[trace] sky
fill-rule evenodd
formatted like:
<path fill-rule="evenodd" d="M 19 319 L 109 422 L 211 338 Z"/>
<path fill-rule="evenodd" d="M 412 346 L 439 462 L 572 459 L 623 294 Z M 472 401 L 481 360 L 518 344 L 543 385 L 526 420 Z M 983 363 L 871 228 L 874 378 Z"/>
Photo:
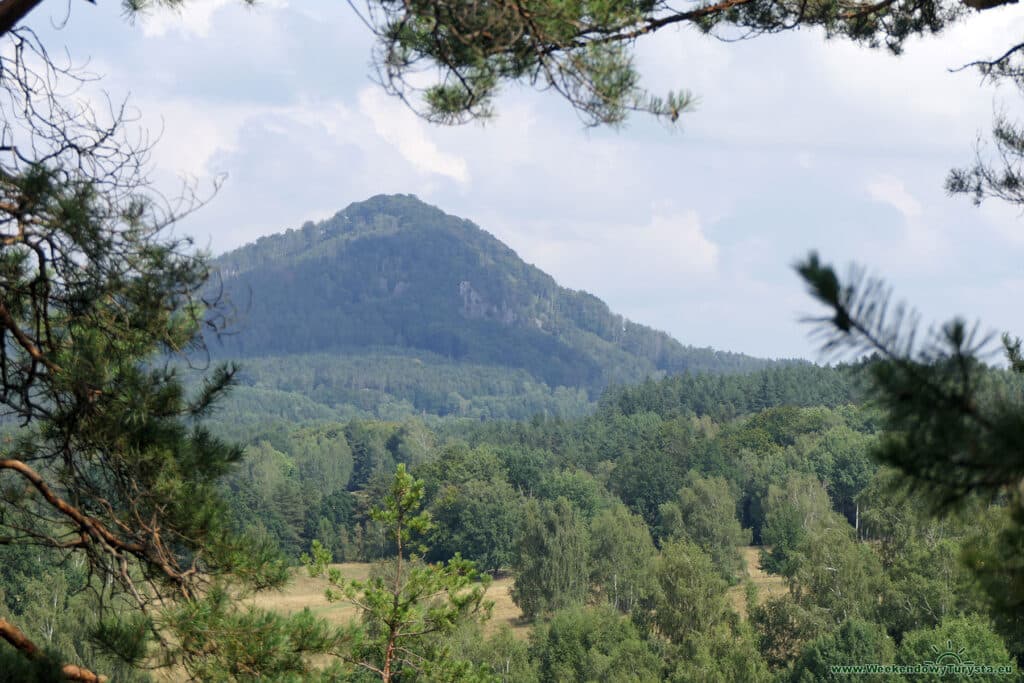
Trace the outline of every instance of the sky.
<path fill-rule="evenodd" d="M 1024 332 L 1016 302 L 1024 298 L 1024 217 L 1010 206 L 947 197 L 942 185 L 949 168 L 969 164 L 996 111 L 1021 111 L 1016 90 L 981 84 L 975 71 L 950 72 L 950 68 L 1004 51 L 1024 32 L 1024 16 L 1011 5 L 977 14 L 942 36 L 912 41 L 899 58 L 841 41 L 825 41 L 818 31 L 801 31 L 726 44 L 684 28 L 666 30 L 637 43 L 637 61 L 646 87 L 656 93 L 685 87 L 700 99 L 676 128 L 636 115 L 621 129 L 588 129 L 558 96 L 510 84 L 496 102 L 497 119 L 451 128 L 428 125 L 371 81 L 371 35 L 342 0 L 265 0 L 248 9 L 238 0 L 192 0 L 182 12 L 160 11 L 129 22 L 116 1 L 45 0 L 27 19 L 51 49 L 65 45 L 71 58 L 104 77 L 102 87 L 115 101 L 127 97 L 142 124 L 159 138 L 153 153 L 154 179 L 170 194 L 184 178 L 204 190 L 225 179 L 214 199 L 175 228 L 215 254 L 331 214 L 380 193 L 407 193 L 480 225 L 565 286 L 590 292 L 630 319 L 668 332 L 684 343 L 771 357 L 822 359 L 802 317 L 820 312 L 793 271 L 792 264 L 813 249 L 843 269 L 852 262 L 884 278 L 929 321 L 941 322 L 957 315 L 980 321 L 982 330 Z"/>

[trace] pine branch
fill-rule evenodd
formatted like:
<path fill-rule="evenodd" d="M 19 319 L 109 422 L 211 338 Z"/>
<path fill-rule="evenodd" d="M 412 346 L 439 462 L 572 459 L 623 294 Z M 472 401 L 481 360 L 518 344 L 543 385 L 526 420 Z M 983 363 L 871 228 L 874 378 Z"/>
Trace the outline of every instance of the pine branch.
<path fill-rule="evenodd" d="M 42 657 L 42 652 L 22 631 L 5 619 L 0 618 L 0 638 L 7 642 L 29 659 L 37 659 Z M 70 681 L 77 681 L 83 683 L 104 683 L 108 680 L 106 676 L 100 676 L 85 668 L 72 664 L 64 664 L 61 669 L 65 678 Z"/>
<path fill-rule="evenodd" d="M 912 485 L 935 494 L 932 500 L 938 509 L 957 504 L 976 493 L 993 497 L 1024 479 L 1024 408 L 1019 397 L 995 395 L 994 372 L 980 360 L 993 337 L 978 335 L 977 326 L 969 328 L 962 320 L 954 320 L 929 334 L 924 343 L 917 342 L 917 317 L 902 304 L 890 306 L 891 291 L 879 279 L 866 279 L 856 270 L 846 284 L 841 283 L 832 266 L 824 265 L 814 253 L 795 267 L 816 299 L 831 309 L 831 315 L 807 318 L 824 340 L 822 349 L 830 354 L 845 351 L 874 354 L 867 367 L 873 382 L 872 393 L 876 402 L 886 410 L 886 430 L 875 451 L 876 457 L 908 474 Z M 1007 336 L 1002 343 L 1008 359 L 1019 366 L 1020 347 Z"/>

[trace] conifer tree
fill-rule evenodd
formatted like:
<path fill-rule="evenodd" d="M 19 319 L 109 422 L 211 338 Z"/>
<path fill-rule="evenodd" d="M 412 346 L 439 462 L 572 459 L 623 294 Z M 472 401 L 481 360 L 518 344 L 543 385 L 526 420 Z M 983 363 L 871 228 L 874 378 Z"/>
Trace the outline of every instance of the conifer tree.
<path fill-rule="evenodd" d="M 269 547 L 236 536 L 216 484 L 241 456 L 241 449 L 214 438 L 201 422 L 233 380 L 233 366 L 216 367 L 198 392 L 189 396 L 170 361 L 197 357 L 204 323 L 216 327 L 218 308 L 202 297 L 208 274 L 207 259 L 169 229 L 190 203 L 170 204 L 152 191 L 145 174 L 147 149 L 126 126 L 123 109 L 102 113 L 61 97 L 62 88 L 79 85 L 89 76 L 50 61 L 44 47 L 30 31 L 17 30 L 7 34 L 8 46 L 0 56 L 0 387 L 0 402 L 5 438 L 0 448 L 0 547 L 32 546 L 45 552 L 46 562 L 56 567 L 73 554 L 87 566 L 87 587 L 98 595 L 93 616 L 98 636 L 118 655 L 134 663 L 155 655 L 147 646 L 154 641 L 163 645 L 159 659 L 190 666 L 208 655 L 207 644 L 174 630 L 177 607 L 204 603 L 222 577 L 233 574 L 255 587 L 279 584 L 284 570 Z M 0 640 L 29 660 L 43 660 L 47 653 L 8 615 L 0 614 Z M 101 680 L 84 662 L 58 662 L 63 676 L 75 680 Z"/>
<path fill-rule="evenodd" d="M 365 581 L 345 580 L 339 570 L 328 566 L 329 555 L 319 542 L 314 542 L 313 556 L 305 558 L 311 576 L 326 575 L 332 587 L 326 592 L 329 601 L 345 600 L 359 608 L 361 619 L 344 628 L 342 648 L 336 652 L 354 671 L 368 672 L 385 683 L 394 680 L 435 680 L 456 681 L 489 680 L 488 673 L 451 656 L 451 645 L 446 640 L 461 624 L 487 619 L 492 604 L 483 600 L 490 578 L 477 573 L 473 564 L 457 555 L 446 563 L 426 564 L 421 559 L 426 548 L 413 540 L 427 534 L 432 526 L 429 512 L 423 511 L 424 482 L 416 479 L 399 463 L 382 507 L 372 510 L 372 517 L 383 525 L 394 546 L 394 557 L 384 565 L 384 570 Z"/>

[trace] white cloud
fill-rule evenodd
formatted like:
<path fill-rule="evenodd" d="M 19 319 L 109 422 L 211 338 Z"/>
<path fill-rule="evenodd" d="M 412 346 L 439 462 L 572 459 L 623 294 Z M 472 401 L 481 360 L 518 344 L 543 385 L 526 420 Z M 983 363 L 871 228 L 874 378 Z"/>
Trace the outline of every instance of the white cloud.
<path fill-rule="evenodd" d="M 672 211 L 667 208 L 656 207 L 646 222 L 632 225 L 610 225 L 606 223 L 589 223 L 532 225 L 518 231 L 518 237 L 507 229 L 503 231 L 525 259 L 557 277 L 564 286 L 586 290 L 607 298 L 614 308 L 628 315 L 640 297 L 655 300 L 674 297 L 681 291 L 707 281 L 716 274 L 719 262 L 719 246 L 706 235 L 696 211 Z"/>
<path fill-rule="evenodd" d="M 139 107 L 145 114 L 145 119 L 160 137 L 152 152 L 160 167 L 170 172 L 198 177 L 214 174 L 217 170 L 209 168 L 209 161 L 217 152 L 230 151 L 236 149 L 238 132 L 247 119 L 258 112 L 254 108 L 207 104 L 201 107 L 188 100 L 166 100 L 161 102 L 139 101 Z M 161 121 L 159 127 L 152 125 L 157 120 Z"/>
<path fill-rule="evenodd" d="M 186 3 L 182 8 L 161 8 L 147 11 L 140 21 L 144 35 L 148 37 L 162 37 L 173 31 L 179 31 L 182 35 L 206 38 L 209 34 L 214 14 L 223 7 L 237 0 L 202 0 L 198 2 Z"/>
<path fill-rule="evenodd" d="M 1019 41 L 1024 22 L 1015 8 L 1003 7 L 970 15 L 938 36 L 915 37 L 908 40 L 901 55 L 895 56 L 883 49 L 872 50 L 845 40 L 818 43 L 815 47 L 822 85 L 869 129 L 874 129 L 870 139 L 874 143 L 894 141 L 896 149 L 914 143 L 935 147 L 964 144 L 969 145 L 981 122 L 986 128 L 1000 91 L 990 84 L 983 84 L 976 69 L 954 70 L 972 61 L 994 57 Z"/>
<path fill-rule="evenodd" d="M 376 133 L 395 148 L 404 158 L 419 170 L 448 177 L 464 184 L 469 182 L 469 171 L 465 159 L 442 152 L 428 136 L 426 126 L 399 101 L 388 97 L 376 87 L 367 87 L 360 91 L 358 98 L 360 112 L 371 120 Z"/>
<path fill-rule="evenodd" d="M 906 222 L 912 222 L 920 218 L 922 211 L 920 203 L 909 193 L 901 180 L 892 176 L 881 176 L 868 182 L 867 189 L 869 196 L 874 200 L 890 205 L 902 214 Z"/>
<path fill-rule="evenodd" d="M 895 209 L 903 218 L 903 236 L 897 241 L 889 240 L 888 245 L 878 245 L 878 262 L 888 269 L 899 271 L 918 268 L 937 269 L 954 254 L 942 221 L 936 216 L 928 215 L 919 201 L 906 187 L 903 181 L 892 175 L 883 175 L 875 178 L 867 183 L 867 191 L 872 200 L 885 204 Z"/>
<path fill-rule="evenodd" d="M 145 11 L 140 21 L 144 35 L 148 37 L 163 37 L 176 31 L 185 37 L 208 38 L 213 22 L 213 18 L 219 11 L 227 6 L 237 6 L 240 0 L 196 0 L 179 7 L 169 8 L 161 7 Z M 288 8 L 288 0 L 261 0 L 254 9 L 246 8 L 246 11 L 271 11 Z"/>
<path fill-rule="evenodd" d="M 653 245 L 655 249 L 648 247 L 643 249 L 652 262 L 674 264 L 685 274 L 711 274 L 717 269 L 719 254 L 719 247 L 705 235 L 697 214 L 693 210 L 680 214 L 654 215 L 648 225 L 638 230 L 636 235 L 619 235 L 631 243 L 634 238 L 646 245 Z"/>

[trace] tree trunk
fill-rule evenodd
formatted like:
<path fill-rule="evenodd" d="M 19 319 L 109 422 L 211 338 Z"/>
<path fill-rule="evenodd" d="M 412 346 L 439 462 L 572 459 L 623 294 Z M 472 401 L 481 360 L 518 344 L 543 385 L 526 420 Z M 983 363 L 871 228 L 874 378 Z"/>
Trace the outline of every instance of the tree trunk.
<path fill-rule="evenodd" d="M 4 35 L 23 19 L 42 0 L 7 0 L 0 3 L 0 35 Z"/>

